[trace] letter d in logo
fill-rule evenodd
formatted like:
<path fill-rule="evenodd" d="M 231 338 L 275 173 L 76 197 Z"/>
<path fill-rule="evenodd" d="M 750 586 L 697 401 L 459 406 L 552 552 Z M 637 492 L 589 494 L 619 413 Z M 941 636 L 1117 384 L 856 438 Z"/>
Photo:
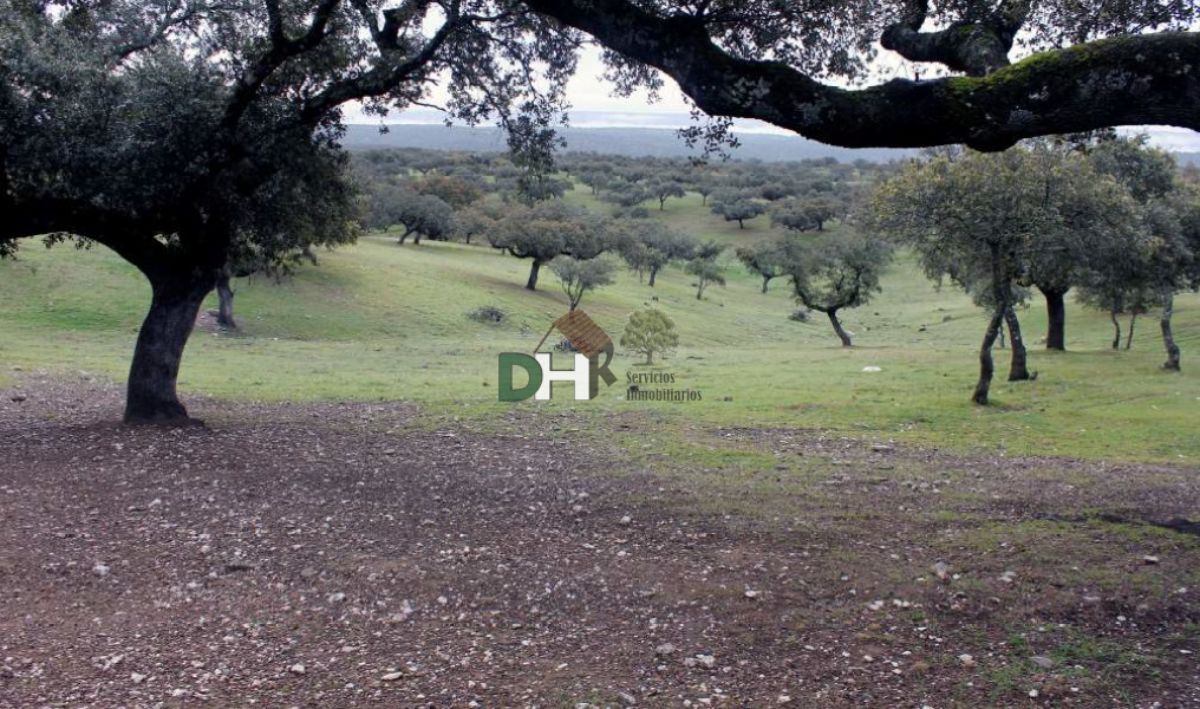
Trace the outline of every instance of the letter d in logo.
<path fill-rule="evenodd" d="M 498 378 L 499 400 L 508 402 L 521 401 L 532 397 L 541 387 L 543 376 L 542 365 L 532 356 L 521 353 L 500 353 L 499 358 L 499 373 Z M 528 376 L 528 383 L 519 389 L 513 389 L 513 370 L 517 367 L 524 369 Z"/>

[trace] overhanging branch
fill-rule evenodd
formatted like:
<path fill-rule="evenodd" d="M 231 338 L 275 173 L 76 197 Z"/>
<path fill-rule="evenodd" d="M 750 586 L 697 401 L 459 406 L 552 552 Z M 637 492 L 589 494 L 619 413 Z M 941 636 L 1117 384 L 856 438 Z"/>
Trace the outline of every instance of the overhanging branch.
<path fill-rule="evenodd" d="M 1104 39 L 1037 55 L 982 77 L 956 77 L 925 81 L 896 80 L 863 89 L 847 90 L 825 85 L 782 63 L 738 59 L 718 47 L 695 18 L 656 16 L 625 0 L 524 0 L 531 9 L 590 34 L 608 48 L 668 73 L 700 108 L 711 115 L 759 119 L 823 142 L 848 147 L 917 147 L 958 143 L 985 150 L 1001 150 L 1024 138 L 1050 134 L 1078 132 L 1119 125 L 1154 124 L 1200 129 L 1200 36 L 1195 33 L 1163 33 Z"/>

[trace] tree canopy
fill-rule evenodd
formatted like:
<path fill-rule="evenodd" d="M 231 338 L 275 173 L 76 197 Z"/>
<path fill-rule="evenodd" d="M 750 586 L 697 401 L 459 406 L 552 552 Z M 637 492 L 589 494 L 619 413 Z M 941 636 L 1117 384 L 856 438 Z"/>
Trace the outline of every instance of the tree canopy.
<path fill-rule="evenodd" d="M 807 308 L 825 313 L 844 347 L 852 346 L 851 334 L 845 330 L 838 316 L 839 311 L 845 308 L 856 308 L 869 302 L 875 293 L 880 290 L 880 276 L 891 259 L 892 247 L 881 238 L 855 233 L 827 234 L 815 242 L 809 243 L 793 237 L 785 241 L 781 249 L 782 269 L 790 277 L 796 298 Z"/>
<path fill-rule="evenodd" d="M 302 222 L 340 233 L 340 175 L 319 165 L 338 165 L 343 104 L 359 100 L 369 114 L 419 104 L 437 75 L 450 76 L 448 111 L 471 122 L 493 115 L 508 127 L 517 154 L 544 154 L 551 140 L 544 127 L 560 105 L 562 79 L 574 67 L 570 40 L 563 31 L 532 12 L 507 12 L 489 2 L 414 3 L 391 9 L 376 0 L 326 0 L 282 3 L 277 0 L 150 0 L 29 2 L 0 0 L 0 255 L 15 253 L 19 238 L 50 234 L 53 242 L 67 235 L 103 243 L 141 270 L 153 288 L 152 306 L 140 331 L 129 379 L 125 418 L 131 422 L 176 423 L 189 421 L 174 389 L 182 355 L 200 303 L 226 269 L 232 254 L 251 249 L 258 261 L 284 263 L 296 253 L 296 242 L 278 237 Z M 292 201 L 292 211 L 263 207 L 301 182 L 312 199 Z"/>
<path fill-rule="evenodd" d="M 514 257 L 531 260 L 530 272 L 526 285 L 527 290 L 536 290 L 540 268 L 560 255 L 582 260 L 593 259 L 614 246 L 612 231 L 604 219 L 583 209 L 569 206 L 558 201 L 541 202 L 531 207 L 517 206 L 498 224 L 496 230 L 488 234 L 489 243 L 495 248 L 505 251 Z"/>
<path fill-rule="evenodd" d="M 631 313 L 619 343 L 633 352 L 646 355 L 645 365 L 653 364 L 655 354 L 665 354 L 678 346 L 678 335 L 673 321 L 660 310 L 651 307 Z"/>

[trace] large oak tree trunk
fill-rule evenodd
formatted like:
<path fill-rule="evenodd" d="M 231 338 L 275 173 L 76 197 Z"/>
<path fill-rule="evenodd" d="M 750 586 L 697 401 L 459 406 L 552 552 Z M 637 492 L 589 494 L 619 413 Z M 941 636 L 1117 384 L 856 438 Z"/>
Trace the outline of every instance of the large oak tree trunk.
<path fill-rule="evenodd" d="M 648 284 L 651 288 L 655 286 L 656 278 L 659 268 L 650 268 L 649 271 L 649 277 Z"/>
<path fill-rule="evenodd" d="M 1045 298 L 1047 307 L 1048 322 L 1046 349 L 1065 351 L 1065 291 L 1040 289 Z"/>
<path fill-rule="evenodd" d="M 1160 325 L 1165 348 L 1168 356 L 1167 361 L 1163 364 L 1163 368 L 1172 371 L 1180 371 L 1180 360 L 1181 354 L 1180 349 L 1174 339 L 1171 321 L 1173 313 L 1173 293 L 1166 293 L 1163 298 L 1163 307 L 1160 319 Z"/>
<path fill-rule="evenodd" d="M 1012 356 L 1008 381 L 1015 381 L 1029 380 L 1030 376 L 1027 366 L 1027 352 L 1023 340 L 1018 319 L 1012 307 L 1008 307 L 1004 314 L 1004 319 L 1008 327 Z"/>
<path fill-rule="evenodd" d="M 842 326 L 837 315 L 837 307 L 827 311 L 827 315 L 836 333 L 840 340 L 843 347 L 852 347 L 851 337 Z"/>
<path fill-rule="evenodd" d="M 238 329 L 234 316 L 234 301 L 235 293 L 231 286 L 231 279 L 228 270 L 223 270 L 217 279 L 216 286 L 219 302 L 217 321 L 219 326 L 229 329 Z"/>
<path fill-rule="evenodd" d="M 1112 349 L 1118 350 L 1121 342 L 1121 329 L 1116 309 L 1110 311 L 1110 315 L 1111 321 L 1114 327 L 1114 338 L 1112 344 Z"/>
<path fill-rule="evenodd" d="M 525 288 L 532 291 L 536 289 L 539 273 L 543 262 L 539 259 L 534 259 L 532 263 L 530 273 Z"/>
<path fill-rule="evenodd" d="M 176 384 L 183 353 L 203 300 L 215 285 L 213 277 L 182 276 L 171 273 L 152 282 L 153 293 L 151 305 L 138 335 L 128 381 L 124 421 L 129 424 L 183 425 L 192 422 L 177 396 Z"/>
<path fill-rule="evenodd" d="M 983 340 L 980 351 L 980 375 L 972 399 L 974 403 L 981 405 L 988 405 L 990 385 L 994 374 L 994 364 L 992 356 L 992 348 L 996 341 L 1004 316 L 1004 309 L 998 307 L 993 314 Z"/>
<path fill-rule="evenodd" d="M 1131 315 L 1128 333 L 1126 338 L 1125 347 L 1126 351 L 1131 349 L 1133 335 L 1137 317 L 1137 312 L 1133 312 Z"/>
<path fill-rule="evenodd" d="M 763 279 L 762 289 L 761 292 L 765 295 L 768 291 L 768 286 L 770 281 L 772 277 L 764 276 Z"/>

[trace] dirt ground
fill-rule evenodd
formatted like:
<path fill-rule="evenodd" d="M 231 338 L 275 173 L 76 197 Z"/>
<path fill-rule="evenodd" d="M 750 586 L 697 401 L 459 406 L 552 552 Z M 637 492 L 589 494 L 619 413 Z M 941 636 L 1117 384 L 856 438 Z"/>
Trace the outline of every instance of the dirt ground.
<path fill-rule="evenodd" d="M 0 396 L 0 706 L 559 707 L 606 706 L 1200 706 L 1200 480 L 1195 469 L 960 455 L 791 430 L 695 429 L 690 444 L 716 451 L 770 451 L 779 465 L 750 471 L 632 454 L 602 434 L 577 435 L 578 422 L 519 409 L 487 434 L 452 425 L 417 425 L 417 410 L 405 404 L 254 404 L 190 401 L 208 427 L 183 430 L 128 429 L 116 424 L 121 392 L 108 384 L 25 375 Z"/>

